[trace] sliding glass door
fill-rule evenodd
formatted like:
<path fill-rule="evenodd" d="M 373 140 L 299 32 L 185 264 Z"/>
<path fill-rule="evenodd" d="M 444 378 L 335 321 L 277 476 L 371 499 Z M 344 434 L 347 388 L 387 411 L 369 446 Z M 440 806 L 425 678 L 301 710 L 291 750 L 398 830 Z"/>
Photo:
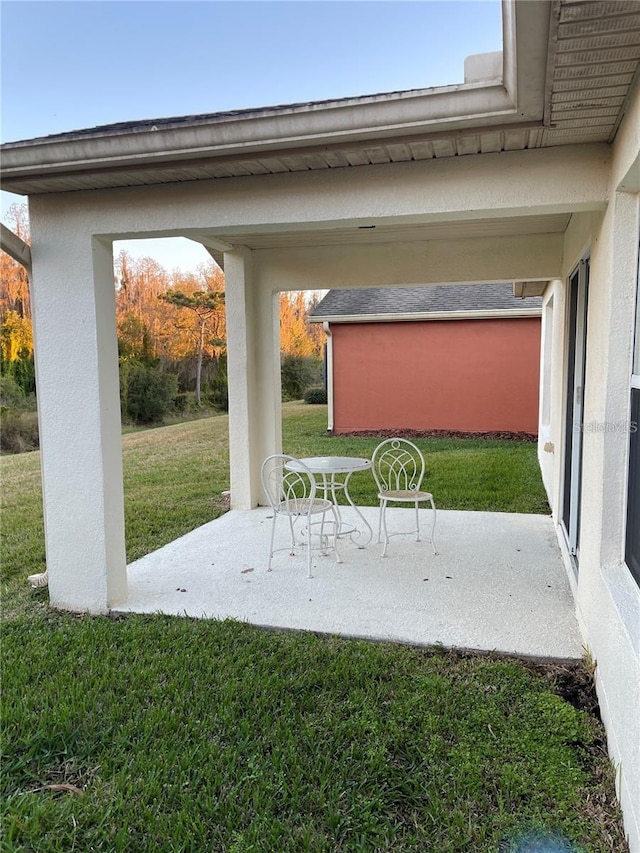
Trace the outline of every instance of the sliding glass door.
<path fill-rule="evenodd" d="M 586 352 L 586 336 L 588 297 L 589 259 L 583 259 L 568 278 L 568 323 L 567 376 L 565 410 L 564 471 L 563 489 L 562 524 L 570 553 L 574 559 L 577 571 L 579 556 L 579 531 L 581 500 L 582 452 L 584 421 L 583 411 Z"/>
<path fill-rule="evenodd" d="M 636 301 L 636 313 L 635 342 L 631 384 L 631 398 L 629 432 L 629 460 L 625 552 L 625 561 L 636 581 L 640 586 L 640 267 L 639 265 Z"/>

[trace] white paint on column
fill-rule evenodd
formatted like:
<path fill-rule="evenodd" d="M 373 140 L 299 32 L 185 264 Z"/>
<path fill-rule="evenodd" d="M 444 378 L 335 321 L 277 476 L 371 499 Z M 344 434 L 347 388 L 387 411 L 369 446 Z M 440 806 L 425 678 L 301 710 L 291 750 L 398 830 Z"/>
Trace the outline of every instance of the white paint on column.
<path fill-rule="evenodd" d="M 245 248 L 234 252 L 225 253 L 229 411 L 231 485 L 231 505 L 233 509 L 251 509 L 263 501 L 260 472 L 264 458 L 282 449 L 281 424 L 281 401 L 279 339 L 279 294 L 259 284 L 259 270 L 255 269 L 254 254 Z"/>
<path fill-rule="evenodd" d="M 45 520 L 46 553 L 51 605 L 65 609 L 102 613 L 127 597 L 119 383 L 112 254 L 110 244 L 64 227 L 64 222 L 38 218 L 37 205 L 32 214 L 33 243 L 33 312 Z"/>

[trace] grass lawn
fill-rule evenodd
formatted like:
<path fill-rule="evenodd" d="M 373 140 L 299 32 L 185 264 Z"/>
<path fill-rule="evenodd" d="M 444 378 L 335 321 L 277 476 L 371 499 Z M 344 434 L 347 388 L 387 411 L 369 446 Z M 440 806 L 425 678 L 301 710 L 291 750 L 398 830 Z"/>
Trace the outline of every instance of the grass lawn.
<path fill-rule="evenodd" d="M 51 612 L 44 592 L 28 592 L 24 577 L 43 568 L 42 518 L 38 453 L 2 458 L 3 685 L 2 708 L 2 851 L 223 851 L 267 853 L 339 851 L 543 851 L 542 833 L 555 839 L 554 853 L 625 851 L 602 730 L 586 664 L 554 666 L 294 633 L 266 632 L 243 624 L 151 616 L 93 617 Z M 220 513 L 219 493 L 228 487 L 227 418 L 220 417 L 123 436 L 128 558 L 132 560 Z M 535 445 L 501 442 L 430 440 L 417 442 L 427 453 L 428 481 L 441 508 L 547 511 L 535 459 Z M 301 455 L 327 453 L 369 455 L 378 440 L 326 437 L 326 408 L 287 405 L 284 418 L 285 450 Z M 374 504 L 371 478 L 358 474 L 356 499 Z"/>

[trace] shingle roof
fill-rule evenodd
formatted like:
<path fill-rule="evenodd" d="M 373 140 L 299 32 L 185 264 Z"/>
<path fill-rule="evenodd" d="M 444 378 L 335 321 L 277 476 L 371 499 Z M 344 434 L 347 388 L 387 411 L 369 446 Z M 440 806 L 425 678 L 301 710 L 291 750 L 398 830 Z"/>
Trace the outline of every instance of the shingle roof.
<path fill-rule="evenodd" d="M 403 287 L 369 288 L 346 290 L 330 290 L 310 315 L 310 319 L 317 320 L 327 317 L 382 315 L 422 314 L 448 312 L 485 312 L 534 309 L 541 309 L 542 301 L 541 297 L 531 297 L 524 300 L 513 295 L 513 286 L 509 283 L 493 283 L 489 284 L 458 284 Z"/>

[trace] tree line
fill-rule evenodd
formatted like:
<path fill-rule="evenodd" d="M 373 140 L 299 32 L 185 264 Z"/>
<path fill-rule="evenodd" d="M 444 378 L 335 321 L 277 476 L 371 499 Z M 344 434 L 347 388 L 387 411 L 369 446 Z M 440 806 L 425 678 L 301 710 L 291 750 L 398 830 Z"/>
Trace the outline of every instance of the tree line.
<path fill-rule="evenodd" d="M 200 265 L 195 272 L 168 270 L 151 257 L 135 258 L 122 249 L 114 259 L 114 278 L 122 411 L 124 419 L 137 423 L 148 423 L 160 420 L 169 412 L 204 406 L 222 410 L 227 409 L 226 332 L 224 273 L 213 259 Z M 14 406 L 21 395 L 25 400 L 36 393 L 29 284 L 25 269 L 5 253 L 0 252 L 0 357 L 1 387 L 0 402 L 4 408 Z M 283 396 L 288 399 L 301 396 L 307 386 L 320 383 L 324 333 L 317 324 L 307 324 L 307 317 L 318 298 L 309 300 L 303 292 L 281 293 L 280 311 Z M 26 242 L 30 242 L 27 211 L 25 205 L 13 205 L 6 217 L 6 225 Z"/>

